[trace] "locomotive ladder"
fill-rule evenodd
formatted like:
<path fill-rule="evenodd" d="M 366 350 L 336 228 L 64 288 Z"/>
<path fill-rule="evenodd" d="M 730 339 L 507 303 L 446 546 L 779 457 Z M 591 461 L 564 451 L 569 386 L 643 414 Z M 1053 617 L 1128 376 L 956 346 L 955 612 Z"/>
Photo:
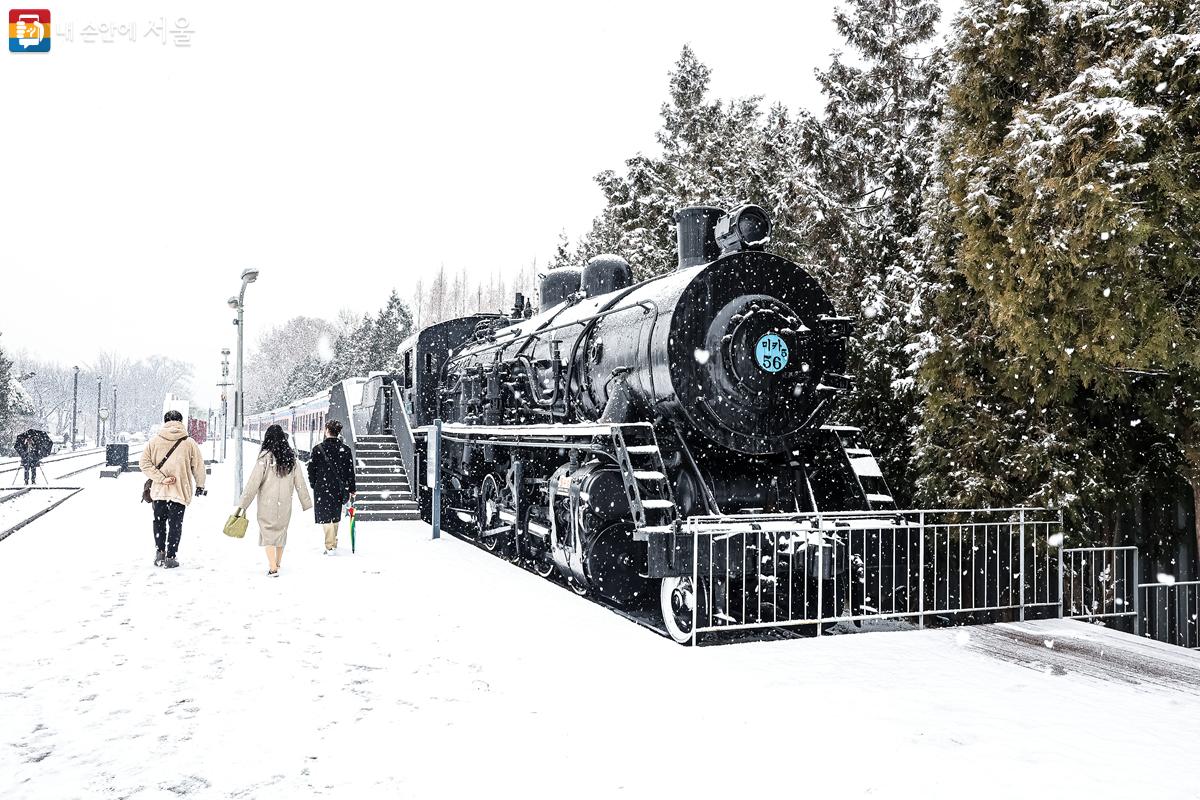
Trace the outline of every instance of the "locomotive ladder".
<path fill-rule="evenodd" d="M 665 528 L 671 525 L 675 518 L 675 506 L 663 459 L 652 426 L 645 424 L 613 425 L 611 436 L 616 457 L 636 528 Z"/>

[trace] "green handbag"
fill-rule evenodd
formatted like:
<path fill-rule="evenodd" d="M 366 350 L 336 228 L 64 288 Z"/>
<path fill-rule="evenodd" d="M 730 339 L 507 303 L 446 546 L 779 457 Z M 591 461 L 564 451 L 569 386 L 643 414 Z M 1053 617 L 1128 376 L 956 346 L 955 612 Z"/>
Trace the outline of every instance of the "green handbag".
<path fill-rule="evenodd" d="M 248 519 L 240 508 L 237 513 L 230 516 L 224 526 L 223 531 L 225 535 L 235 538 L 243 538 L 247 532 L 248 526 Z"/>

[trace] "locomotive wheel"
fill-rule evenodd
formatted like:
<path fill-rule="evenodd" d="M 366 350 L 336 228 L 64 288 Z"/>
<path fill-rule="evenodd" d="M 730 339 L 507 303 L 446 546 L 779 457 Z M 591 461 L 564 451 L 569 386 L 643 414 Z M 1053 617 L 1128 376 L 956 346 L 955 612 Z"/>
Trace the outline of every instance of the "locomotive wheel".
<path fill-rule="evenodd" d="M 681 644 L 692 644 L 693 610 L 697 619 L 703 618 L 707 613 L 704 598 L 706 591 L 705 583 L 701 581 L 701 590 L 699 595 L 694 589 L 690 575 L 663 578 L 660 587 L 660 607 L 666 630 L 674 641 Z"/>
<path fill-rule="evenodd" d="M 494 552 L 502 543 L 504 536 L 503 532 L 488 534 L 487 532 L 497 527 L 500 492 L 496 478 L 491 474 L 487 474 L 482 480 L 479 491 L 476 516 L 478 523 L 478 536 L 483 546 L 488 550 Z"/>
<path fill-rule="evenodd" d="M 567 583 L 573 592 L 580 596 L 585 596 L 590 592 L 587 586 L 581 583 L 572 575 L 567 579 Z"/>
<path fill-rule="evenodd" d="M 533 570 L 540 576 L 544 578 L 548 578 L 554 573 L 556 566 L 548 552 L 544 552 L 535 556 L 532 562 Z"/>

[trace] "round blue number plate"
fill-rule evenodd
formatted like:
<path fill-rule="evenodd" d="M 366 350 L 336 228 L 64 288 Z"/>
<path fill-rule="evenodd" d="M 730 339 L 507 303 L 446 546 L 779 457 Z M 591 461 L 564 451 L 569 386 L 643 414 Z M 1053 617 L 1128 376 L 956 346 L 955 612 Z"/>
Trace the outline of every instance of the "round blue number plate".
<path fill-rule="evenodd" d="M 787 366 L 789 359 L 789 349 L 782 337 L 773 333 L 766 333 L 758 340 L 755 349 L 755 356 L 757 364 L 764 370 L 770 373 L 776 373 L 782 370 Z"/>

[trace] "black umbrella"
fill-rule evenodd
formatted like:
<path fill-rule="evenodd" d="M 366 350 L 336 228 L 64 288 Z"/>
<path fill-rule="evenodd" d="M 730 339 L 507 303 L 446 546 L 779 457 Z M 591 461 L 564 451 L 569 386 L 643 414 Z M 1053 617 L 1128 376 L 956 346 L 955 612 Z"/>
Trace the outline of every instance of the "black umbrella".
<path fill-rule="evenodd" d="M 27 437 L 35 447 L 39 459 L 45 458 L 51 454 L 53 447 L 53 443 L 51 438 L 47 432 L 41 430 L 31 429 L 20 435 L 23 437 Z"/>

